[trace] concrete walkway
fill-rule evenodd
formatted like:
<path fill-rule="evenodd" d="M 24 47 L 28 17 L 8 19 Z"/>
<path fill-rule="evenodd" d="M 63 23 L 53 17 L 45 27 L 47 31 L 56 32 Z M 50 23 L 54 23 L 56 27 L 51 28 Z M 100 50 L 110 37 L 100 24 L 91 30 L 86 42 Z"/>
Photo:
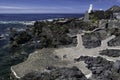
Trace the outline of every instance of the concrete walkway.
<path fill-rule="evenodd" d="M 108 38 L 107 39 L 102 41 L 102 45 L 99 47 L 94 48 L 90 49 L 88 49 L 84 48 L 81 35 L 84 35 L 84 33 L 80 34 L 78 34 L 77 37 L 78 45 L 76 47 L 64 48 L 55 49 L 51 51 L 50 49 L 45 49 L 41 51 L 41 50 L 31 54 L 28 59 L 28 60 L 22 63 L 11 67 L 12 71 L 15 76 L 19 78 L 32 71 L 37 71 L 41 69 L 43 69 L 44 71 L 45 66 L 51 65 L 64 66 L 68 67 L 77 66 L 86 76 L 88 79 L 91 75 L 92 77 L 92 74 L 90 70 L 86 68 L 86 64 L 83 61 L 75 63 L 74 60 L 74 59 L 79 57 L 82 56 L 90 56 L 95 57 L 100 56 L 105 58 L 110 61 L 113 61 L 120 60 L 120 58 L 115 58 L 104 56 L 99 55 L 99 51 L 107 49 L 120 49 L 119 45 L 118 47 L 109 47 L 107 46 L 107 42 L 112 39 L 116 37 L 114 36 L 112 36 Z M 53 55 L 54 57 L 55 55 L 59 57 L 59 60 L 55 59 L 54 59 Z M 52 54 L 49 54 L 50 53 Z M 65 56 L 67 57 L 64 57 Z"/>
<path fill-rule="evenodd" d="M 83 62 L 82 61 L 78 63 L 75 63 L 73 62 L 75 58 L 77 58 L 81 56 L 90 56 L 95 57 L 100 56 L 107 59 L 107 60 L 112 61 L 120 60 L 119 56 L 118 58 L 115 58 L 104 56 L 99 55 L 99 51 L 107 49 L 120 49 L 120 47 L 111 47 L 107 46 L 107 42 L 114 38 L 115 38 L 115 36 L 111 36 L 105 40 L 102 41 L 102 45 L 99 47 L 94 48 L 90 49 L 83 48 L 85 47 L 81 44 L 83 44 L 82 39 L 82 37 L 81 36 L 85 34 L 83 32 L 82 34 L 78 34 L 77 37 L 78 45 L 75 47 L 67 48 L 57 49 L 55 50 L 55 54 L 56 54 L 60 57 L 61 57 L 62 60 L 66 60 L 71 61 L 71 65 L 70 63 L 69 66 L 77 66 L 86 76 L 87 78 L 91 73 L 91 71 L 86 68 L 86 64 Z M 64 55 L 67 55 L 67 58 L 63 58 Z"/>

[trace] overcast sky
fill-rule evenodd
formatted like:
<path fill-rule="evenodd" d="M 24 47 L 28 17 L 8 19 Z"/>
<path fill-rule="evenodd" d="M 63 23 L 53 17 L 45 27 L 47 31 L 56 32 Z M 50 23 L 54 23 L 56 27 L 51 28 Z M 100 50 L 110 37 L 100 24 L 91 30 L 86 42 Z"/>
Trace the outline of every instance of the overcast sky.
<path fill-rule="evenodd" d="M 0 13 L 81 13 L 85 12 L 88 9 L 90 4 L 93 4 L 95 10 L 96 9 L 107 9 L 113 5 L 120 5 L 120 0 L 0 0 Z"/>

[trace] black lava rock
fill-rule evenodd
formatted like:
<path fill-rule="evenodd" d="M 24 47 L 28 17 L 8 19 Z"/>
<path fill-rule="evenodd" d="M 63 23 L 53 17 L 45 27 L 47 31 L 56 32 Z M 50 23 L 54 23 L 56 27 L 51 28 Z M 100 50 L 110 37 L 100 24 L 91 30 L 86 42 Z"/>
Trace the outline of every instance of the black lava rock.
<path fill-rule="evenodd" d="M 52 69 L 48 72 L 42 72 L 44 73 L 38 72 L 33 72 L 28 74 L 24 76 L 21 80 L 87 80 L 87 79 L 83 73 L 76 67 L 71 67 L 73 68 L 56 68 Z"/>
<path fill-rule="evenodd" d="M 120 80 L 120 75 L 119 77 L 120 73 L 120 61 L 116 61 L 116 62 L 109 61 L 101 57 L 92 57 L 86 56 L 82 56 L 77 59 L 74 60 L 79 61 L 85 61 L 86 65 L 87 63 L 87 68 L 91 70 L 93 75 L 92 74 L 92 79 L 90 80 Z"/>
<path fill-rule="evenodd" d="M 102 51 L 101 50 L 100 55 L 105 55 L 111 57 L 119 57 L 120 55 L 120 50 L 115 50 L 117 49 L 113 50 L 115 49 L 107 49 Z"/>
<path fill-rule="evenodd" d="M 87 33 L 83 35 L 82 38 L 83 44 L 85 48 L 95 48 L 101 46 L 101 40 L 97 37 L 94 35 Z"/>
<path fill-rule="evenodd" d="M 120 61 L 116 61 L 113 65 L 113 67 L 119 74 L 120 72 Z"/>
<path fill-rule="evenodd" d="M 113 39 L 108 42 L 108 46 L 120 46 L 120 36 L 117 36 L 117 37 Z"/>

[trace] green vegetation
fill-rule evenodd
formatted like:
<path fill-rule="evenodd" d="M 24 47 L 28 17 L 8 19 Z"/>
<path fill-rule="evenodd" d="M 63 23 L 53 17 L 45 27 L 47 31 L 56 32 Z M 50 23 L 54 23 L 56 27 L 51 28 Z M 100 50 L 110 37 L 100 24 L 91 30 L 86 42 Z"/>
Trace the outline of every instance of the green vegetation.
<path fill-rule="evenodd" d="M 94 23 L 99 20 L 98 19 L 98 18 L 93 15 L 95 14 L 91 14 L 90 17 L 91 22 Z"/>
<path fill-rule="evenodd" d="M 94 24 L 95 22 L 95 21 L 103 19 L 109 19 L 113 17 L 113 12 L 111 11 L 95 11 L 91 13 L 90 14 L 90 19 Z"/>

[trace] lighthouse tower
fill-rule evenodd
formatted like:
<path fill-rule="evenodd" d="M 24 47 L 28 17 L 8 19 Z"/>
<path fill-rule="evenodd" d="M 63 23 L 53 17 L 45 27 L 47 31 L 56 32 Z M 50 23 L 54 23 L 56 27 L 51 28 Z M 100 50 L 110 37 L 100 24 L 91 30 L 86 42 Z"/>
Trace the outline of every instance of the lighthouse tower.
<path fill-rule="evenodd" d="M 90 21 L 89 18 L 89 12 L 90 14 L 93 10 L 93 6 L 94 5 L 90 4 L 89 10 L 85 12 L 84 20 L 85 22 L 89 22 Z"/>
<path fill-rule="evenodd" d="M 88 11 L 88 13 L 91 13 L 93 9 L 93 5 L 91 3 Z"/>

